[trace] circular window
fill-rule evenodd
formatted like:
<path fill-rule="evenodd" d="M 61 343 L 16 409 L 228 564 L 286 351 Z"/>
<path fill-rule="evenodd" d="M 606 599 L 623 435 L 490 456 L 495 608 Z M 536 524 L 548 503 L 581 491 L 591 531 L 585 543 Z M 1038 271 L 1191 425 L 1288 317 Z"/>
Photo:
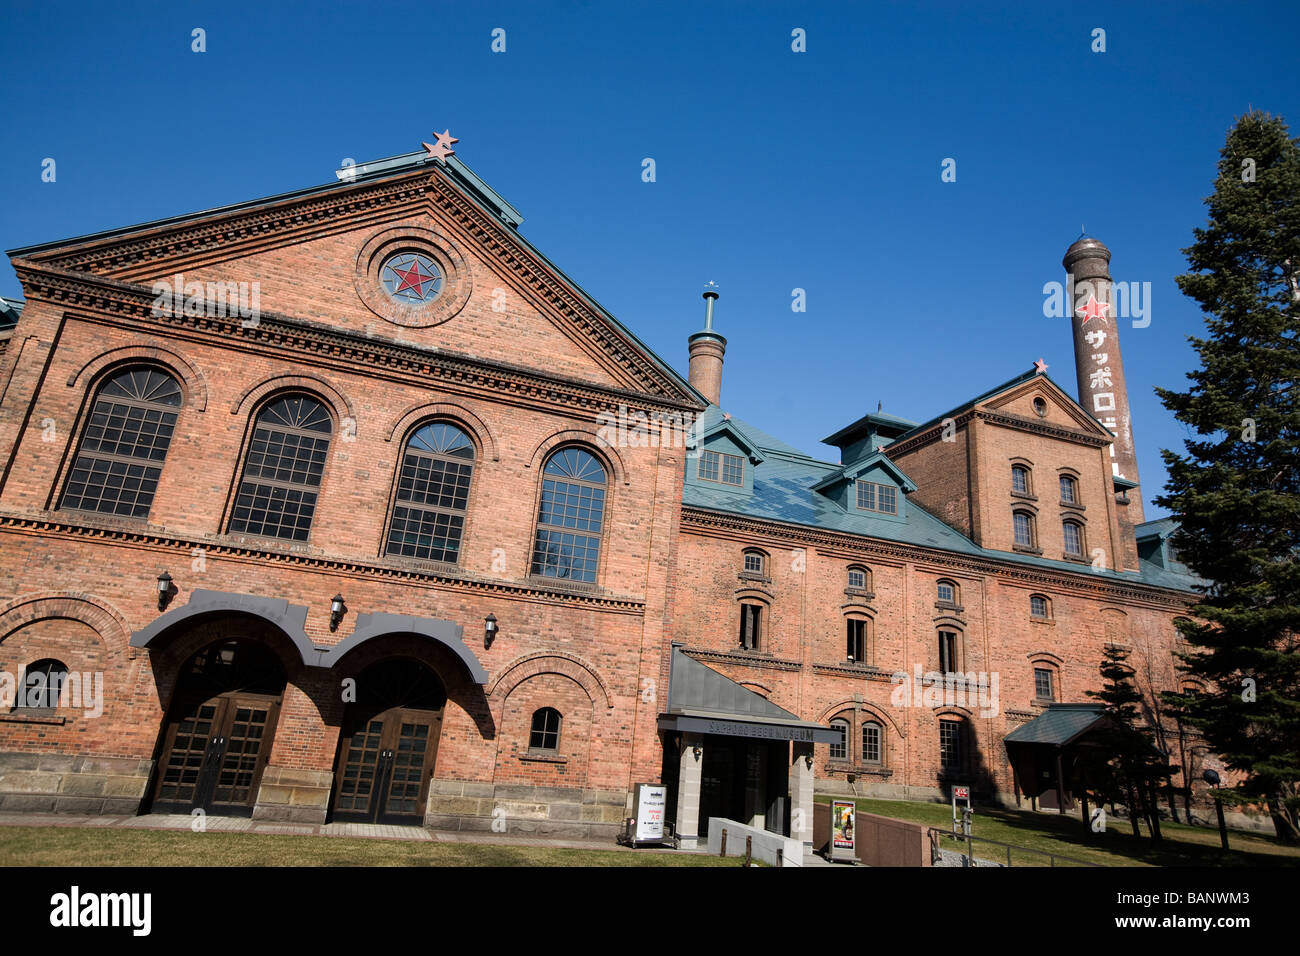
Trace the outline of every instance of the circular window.
<path fill-rule="evenodd" d="M 411 327 L 431 327 L 447 321 L 462 311 L 473 291 L 471 271 L 465 258 L 451 238 L 437 230 L 414 226 L 400 226 L 381 230 L 368 238 L 358 251 L 354 267 L 354 285 L 361 300 L 374 314 L 396 325 Z"/>
<path fill-rule="evenodd" d="M 1036 414 L 1040 417 L 1045 417 L 1047 413 L 1047 403 L 1040 397 L 1033 398 L 1032 406 Z"/>
<path fill-rule="evenodd" d="M 380 270 L 380 280 L 389 297 L 406 304 L 418 305 L 430 302 L 441 293 L 444 283 L 444 276 L 440 267 L 431 257 L 417 252 L 404 251 L 387 258 Z"/>

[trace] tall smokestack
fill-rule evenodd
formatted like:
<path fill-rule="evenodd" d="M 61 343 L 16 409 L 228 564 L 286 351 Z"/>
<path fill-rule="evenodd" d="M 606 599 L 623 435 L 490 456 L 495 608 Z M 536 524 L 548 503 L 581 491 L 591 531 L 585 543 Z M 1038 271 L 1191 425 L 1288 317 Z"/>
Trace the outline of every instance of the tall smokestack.
<path fill-rule="evenodd" d="M 1113 285 L 1109 272 L 1110 251 L 1102 242 L 1091 238 L 1080 238 L 1069 247 L 1062 261 L 1072 288 L 1072 322 L 1079 400 L 1083 406 L 1117 436 L 1110 448 L 1112 473 L 1133 482 L 1139 482 L 1136 452 L 1132 431 L 1131 416 L 1119 340 Z M 1121 522 L 1136 526 L 1145 520 L 1140 489 L 1134 489 Z"/>
<path fill-rule="evenodd" d="M 719 296 L 717 285 L 711 281 L 702 293 L 706 303 L 706 320 L 704 329 L 691 335 L 688 340 L 689 358 L 688 382 L 713 404 L 719 406 L 722 370 L 726 339 L 714 331 L 712 326 L 714 303 Z"/>

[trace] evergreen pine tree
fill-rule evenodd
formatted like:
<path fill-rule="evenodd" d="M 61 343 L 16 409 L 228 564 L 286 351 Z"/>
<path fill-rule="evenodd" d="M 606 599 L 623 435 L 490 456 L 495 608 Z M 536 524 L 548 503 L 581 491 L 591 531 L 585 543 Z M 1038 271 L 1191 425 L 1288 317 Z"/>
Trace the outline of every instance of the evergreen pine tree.
<path fill-rule="evenodd" d="M 1199 304 L 1207 318 L 1208 337 L 1190 339 L 1202 360 L 1186 392 L 1157 388 L 1161 400 L 1193 434 L 1185 442 L 1186 454 L 1163 451 L 1170 479 L 1158 504 L 1169 509 L 1180 525 L 1173 542 L 1183 563 L 1207 583 L 1194 612 L 1197 620 L 1178 624 L 1189 645 L 1182 667 L 1214 690 L 1202 696 L 1168 695 L 1229 768 L 1243 777 L 1235 790 L 1222 794 L 1241 803 L 1267 805 L 1280 840 L 1297 843 L 1300 769 L 1300 455 L 1300 412 L 1296 400 L 1300 363 L 1300 147 L 1281 118 L 1250 111 L 1229 132 L 1220 160 L 1206 228 L 1194 230 L 1195 244 L 1184 250 L 1191 270 L 1177 279 L 1180 289 Z"/>

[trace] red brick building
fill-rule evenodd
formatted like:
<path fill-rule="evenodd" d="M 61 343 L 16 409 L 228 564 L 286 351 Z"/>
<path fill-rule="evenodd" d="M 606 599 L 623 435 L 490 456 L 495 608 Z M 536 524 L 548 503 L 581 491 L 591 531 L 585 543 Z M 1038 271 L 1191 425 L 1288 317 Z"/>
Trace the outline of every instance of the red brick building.
<path fill-rule="evenodd" d="M 1017 790 L 1000 740 L 1054 701 L 1084 700 L 1106 642 L 1130 645 L 1162 689 L 1174 688 L 1172 619 L 1189 603 L 1191 582 L 1166 551 L 1167 523 L 1142 524 L 1135 475 L 1119 476 L 1109 450 L 1117 437 L 1043 374 L 1029 372 L 926 424 L 870 414 L 830 437 L 840 462 L 817 461 L 719 409 L 725 341 L 709 324 L 692 338 L 689 382 L 656 356 L 519 234 L 520 215 L 461 162 L 420 153 L 352 168 L 328 186 L 10 253 L 26 302 L 2 304 L 15 323 L 0 343 L 0 666 L 17 698 L 0 713 L 0 809 L 122 812 L 195 809 L 281 820 L 373 820 L 564 834 L 613 834 L 638 782 L 667 782 L 680 833 L 690 839 L 720 815 L 799 836 L 815 788 L 935 798 L 957 779 L 1006 800 Z M 964 675 L 936 707 L 914 671 Z"/>

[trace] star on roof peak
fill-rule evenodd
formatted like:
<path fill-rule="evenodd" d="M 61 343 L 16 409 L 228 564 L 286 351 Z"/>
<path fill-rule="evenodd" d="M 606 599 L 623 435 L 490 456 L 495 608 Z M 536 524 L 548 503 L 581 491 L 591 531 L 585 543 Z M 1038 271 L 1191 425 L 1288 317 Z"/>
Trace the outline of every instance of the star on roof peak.
<path fill-rule="evenodd" d="M 445 164 L 447 156 L 454 155 L 455 150 L 450 147 L 459 140 L 449 134 L 449 130 L 445 130 L 442 134 L 433 133 L 436 141 L 433 145 L 426 142 L 422 143 L 428 152 L 428 157 L 438 159 Z"/>

